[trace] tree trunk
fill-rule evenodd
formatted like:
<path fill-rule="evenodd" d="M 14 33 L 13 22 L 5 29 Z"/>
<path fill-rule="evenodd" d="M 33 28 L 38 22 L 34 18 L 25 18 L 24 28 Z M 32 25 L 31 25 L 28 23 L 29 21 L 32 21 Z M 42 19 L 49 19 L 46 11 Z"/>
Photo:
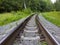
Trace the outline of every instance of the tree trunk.
<path fill-rule="evenodd" d="M 26 6 L 25 0 L 24 2 L 24 9 L 28 8 Z"/>

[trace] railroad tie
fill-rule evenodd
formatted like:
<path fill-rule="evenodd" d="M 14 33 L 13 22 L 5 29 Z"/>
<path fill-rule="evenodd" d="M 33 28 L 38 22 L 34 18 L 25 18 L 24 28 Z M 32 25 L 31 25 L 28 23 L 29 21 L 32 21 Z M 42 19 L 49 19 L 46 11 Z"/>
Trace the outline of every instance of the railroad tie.
<path fill-rule="evenodd" d="M 24 29 L 23 28 L 24 32 L 19 36 L 22 38 L 18 38 L 14 41 L 13 45 L 41 45 L 40 41 L 40 37 L 38 32 L 38 28 L 35 22 L 35 19 L 36 15 L 34 15 L 29 21 L 26 25 Z"/>

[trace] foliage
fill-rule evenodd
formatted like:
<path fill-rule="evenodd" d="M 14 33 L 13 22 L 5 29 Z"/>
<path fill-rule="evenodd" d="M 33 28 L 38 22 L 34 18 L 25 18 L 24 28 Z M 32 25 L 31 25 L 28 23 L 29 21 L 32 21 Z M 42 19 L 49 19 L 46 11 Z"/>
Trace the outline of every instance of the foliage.
<path fill-rule="evenodd" d="M 28 14 L 32 13 L 31 9 L 27 8 L 28 9 L 24 9 L 23 11 L 26 15 L 26 12 Z"/>
<path fill-rule="evenodd" d="M 0 14 L 0 26 L 10 23 L 10 22 L 13 22 L 17 20 L 20 20 L 21 18 L 23 18 L 29 15 L 30 13 L 29 11 L 28 12 L 18 11 L 17 12 L 12 11 L 11 13 L 2 13 L 2 14 Z M 28 12 L 29 12 L 29 13 Z"/>
<path fill-rule="evenodd" d="M 50 0 L 33 0 L 30 2 L 30 6 L 31 10 L 36 11 L 42 11 L 40 12 L 47 11 L 52 11 L 53 7 L 53 5 Z"/>
<path fill-rule="evenodd" d="M 55 12 L 50 12 L 42 13 L 43 16 L 48 20 L 58 26 L 60 26 L 60 12 L 53 11 Z"/>
<path fill-rule="evenodd" d="M 60 11 L 60 0 L 57 0 L 55 4 L 55 7 L 56 11 Z"/>
<path fill-rule="evenodd" d="M 13 11 L 22 10 L 28 8 L 29 8 L 33 11 L 51 11 L 53 6 L 50 0 L 0 0 L 0 12 L 8 12 Z"/>

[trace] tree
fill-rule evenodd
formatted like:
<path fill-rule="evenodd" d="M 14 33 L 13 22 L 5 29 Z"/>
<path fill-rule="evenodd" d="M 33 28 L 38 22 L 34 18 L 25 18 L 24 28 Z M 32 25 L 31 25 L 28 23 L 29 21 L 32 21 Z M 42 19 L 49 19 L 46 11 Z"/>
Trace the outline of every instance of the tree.
<path fill-rule="evenodd" d="M 55 4 L 56 11 L 60 11 L 60 0 L 57 0 Z"/>
<path fill-rule="evenodd" d="M 50 0 L 0 0 L 0 12 L 7 12 L 14 11 L 21 10 L 29 8 L 33 11 L 42 11 L 40 12 L 47 11 L 52 11 L 53 10 L 53 6 Z"/>

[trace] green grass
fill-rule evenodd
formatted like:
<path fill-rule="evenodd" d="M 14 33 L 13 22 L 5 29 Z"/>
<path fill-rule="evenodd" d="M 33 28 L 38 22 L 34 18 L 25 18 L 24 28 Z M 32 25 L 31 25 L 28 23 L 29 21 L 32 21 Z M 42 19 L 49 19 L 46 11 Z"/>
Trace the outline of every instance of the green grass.
<path fill-rule="evenodd" d="M 55 12 L 47 12 L 41 14 L 47 19 L 47 20 L 60 27 L 60 12 L 59 12 L 53 11 Z"/>
<path fill-rule="evenodd" d="M 46 41 L 42 41 L 41 44 L 44 45 L 48 45 Z"/>
<path fill-rule="evenodd" d="M 29 15 L 31 12 L 30 10 L 22 10 L 24 11 L 20 11 L 7 13 L 0 14 L 0 26 L 13 22 L 20 19 L 25 17 Z"/>

